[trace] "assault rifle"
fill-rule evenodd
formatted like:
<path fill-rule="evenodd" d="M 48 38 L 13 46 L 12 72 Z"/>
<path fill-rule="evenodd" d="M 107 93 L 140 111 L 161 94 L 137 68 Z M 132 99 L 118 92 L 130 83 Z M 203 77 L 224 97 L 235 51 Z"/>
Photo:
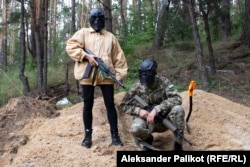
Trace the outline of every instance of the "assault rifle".
<path fill-rule="evenodd" d="M 180 130 L 181 129 L 176 128 L 169 120 L 165 118 L 164 114 L 161 112 L 157 113 L 157 114 L 154 119 L 155 123 L 161 123 L 166 127 L 170 129 L 175 135 L 179 136 L 185 140 L 183 141 L 185 141 L 192 146 L 193 144 L 188 140 L 184 137 Z M 153 108 L 155 106 L 152 106 L 145 102 L 142 98 L 137 95 L 135 95 L 132 100 L 132 101 L 136 101 L 139 106 L 144 109 L 148 111 L 149 113 Z"/>
<path fill-rule="evenodd" d="M 119 80 L 115 77 L 115 75 L 110 69 L 103 61 L 101 58 L 99 58 L 95 57 L 96 62 L 97 60 L 98 66 L 99 68 L 109 76 L 120 86 L 125 89 L 126 88 L 124 84 Z M 88 63 L 87 67 L 83 76 L 83 78 L 88 78 L 92 69 L 92 67 L 90 63 Z M 85 48 L 84 51 L 89 54 L 93 55 L 95 54 L 91 51 Z"/>

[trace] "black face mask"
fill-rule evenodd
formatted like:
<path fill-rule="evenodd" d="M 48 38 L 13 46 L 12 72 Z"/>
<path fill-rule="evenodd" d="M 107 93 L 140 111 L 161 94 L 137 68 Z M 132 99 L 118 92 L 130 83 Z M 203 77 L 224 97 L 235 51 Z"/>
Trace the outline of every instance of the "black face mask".
<path fill-rule="evenodd" d="M 155 61 L 151 59 L 146 59 L 140 64 L 139 69 L 139 76 L 141 85 L 145 86 L 149 86 L 153 85 L 153 84 L 155 80 L 155 76 L 157 72 L 156 73 L 157 65 L 156 61 Z"/>
<path fill-rule="evenodd" d="M 153 84 L 155 79 L 155 75 L 156 75 L 155 71 L 149 70 L 139 70 L 139 76 L 141 85 L 148 86 Z"/>
<path fill-rule="evenodd" d="M 105 19 L 104 14 L 102 10 L 102 9 L 95 8 L 91 10 L 90 13 L 89 21 L 92 28 L 97 32 L 101 31 L 105 26 Z"/>

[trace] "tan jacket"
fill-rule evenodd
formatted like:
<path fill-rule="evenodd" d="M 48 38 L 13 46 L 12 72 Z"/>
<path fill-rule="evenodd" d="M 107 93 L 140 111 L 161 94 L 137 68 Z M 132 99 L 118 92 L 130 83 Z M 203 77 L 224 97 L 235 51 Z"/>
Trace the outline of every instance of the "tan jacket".
<path fill-rule="evenodd" d="M 128 70 L 126 58 L 122 49 L 119 44 L 117 38 L 111 33 L 103 29 L 101 32 L 95 32 L 95 30 L 91 28 L 82 28 L 75 33 L 66 43 L 66 51 L 72 60 L 73 59 L 75 62 L 74 73 L 75 79 L 79 80 L 80 84 L 88 85 L 92 85 L 92 82 L 94 74 L 94 67 L 92 70 L 89 78 L 83 78 L 84 73 L 87 66 L 88 60 L 84 59 L 86 54 L 83 50 L 84 47 L 90 50 L 97 56 L 101 58 L 104 62 L 115 74 L 118 80 L 124 80 L 127 75 L 127 68 Z M 93 81 L 93 85 L 110 84 L 114 84 L 114 81 L 108 77 L 102 76 L 99 67 L 97 72 L 95 80 Z"/>

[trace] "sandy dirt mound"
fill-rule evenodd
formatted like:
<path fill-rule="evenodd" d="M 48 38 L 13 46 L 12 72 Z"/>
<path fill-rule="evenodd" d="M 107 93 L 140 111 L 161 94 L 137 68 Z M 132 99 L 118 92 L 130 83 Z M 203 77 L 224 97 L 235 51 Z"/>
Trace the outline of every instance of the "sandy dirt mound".
<path fill-rule="evenodd" d="M 79 103 L 71 107 L 58 111 L 57 117 L 51 117 L 45 116 L 32 118 L 25 124 L 24 128 L 11 133 L 9 138 L 16 138 L 16 145 L 6 144 L 3 150 L 0 161 L 0 166 L 9 167 L 22 167 L 24 166 L 29 167 L 33 166 L 40 167 L 54 166 L 55 167 L 79 167 L 77 166 L 94 167 L 116 167 L 116 150 L 138 150 L 128 130 L 130 120 L 130 116 L 123 113 L 119 113 L 119 127 L 121 139 L 124 143 L 124 147 L 110 146 L 111 139 L 109 129 L 109 125 L 107 120 L 106 111 L 101 97 L 95 99 L 95 102 L 93 111 L 94 115 L 93 130 L 93 145 L 89 150 L 80 146 L 83 137 L 82 108 L 83 104 Z M 185 130 L 185 137 L 195 145 L 191 146 L 185 142 L 184 147 L 185 150 L 250 150 L 250 108 L 233 102 L 219 96 L 199 90 L 194 90 L 193 101 L 193 111 L 189 121 L 189 125 L 192 133 L 188 134 Z M 163 150 L 172 150 L 172 133 L 169 131 L 164 133 L 154 134 L 155 140 L 153 145 Z M 189 109 L 189 101 L 188 92 L 182 92 L 183 101 L 183 105 L 187 116 Z M 118 105 L 124 95 L 124 92 L 115 95 L 116 104 Z M 15 103 L 7 105 L 17 107 Z M 30 107 L 29 111 L 34 111 Z"/>

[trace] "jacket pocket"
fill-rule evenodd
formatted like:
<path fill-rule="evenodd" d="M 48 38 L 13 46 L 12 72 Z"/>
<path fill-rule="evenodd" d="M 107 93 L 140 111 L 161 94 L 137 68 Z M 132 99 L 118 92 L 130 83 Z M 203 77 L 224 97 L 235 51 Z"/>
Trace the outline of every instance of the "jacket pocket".
<path fill-rule="evenodd" d="M 74 76 L 76 80 L 80 80 L 83 79 L 84 74 L 86 70 L 88 63 L 88 61 L 84 61 L 82 62 L 75 62 L 74 69 Z"/>

